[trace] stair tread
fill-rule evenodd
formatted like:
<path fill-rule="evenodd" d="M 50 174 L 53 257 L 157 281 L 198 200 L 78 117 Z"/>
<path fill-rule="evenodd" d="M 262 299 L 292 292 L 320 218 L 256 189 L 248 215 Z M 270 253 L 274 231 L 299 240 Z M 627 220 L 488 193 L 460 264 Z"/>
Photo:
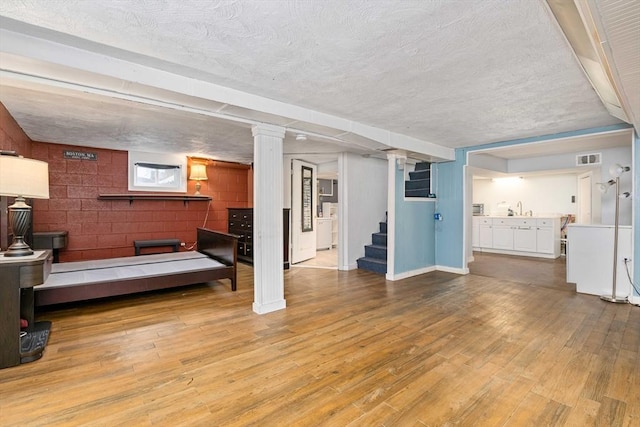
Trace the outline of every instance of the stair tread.
<path fill-rule="evenodd" d="M 387 249 L 388 246 L 386 245 L 372 244 L 368 244 L 370 245 L 365 245 L 365 247 L 369 247 L 379 249 Z"/>
<path fill-rule="evenodd" d="M 358 259 L 360 261 L 365 261 L 379 264 L 383 264 L 386 265 L 387 263 L 387 261 L 382 259 L 376 258 L 367 257 L 363 257 Z"/>

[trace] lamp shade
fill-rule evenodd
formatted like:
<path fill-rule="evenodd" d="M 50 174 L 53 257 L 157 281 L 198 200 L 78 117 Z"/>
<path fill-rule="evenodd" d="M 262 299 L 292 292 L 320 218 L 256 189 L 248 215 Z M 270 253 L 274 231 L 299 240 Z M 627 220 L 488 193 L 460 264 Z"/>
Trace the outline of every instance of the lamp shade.
<path fill-rule="evenodd" d="M 42 161 L 13 156 L 0 155 L 0 195 L 5 196 L 44 199 L 49 199 L 49 185 L 48 164 Z"/>
<path fill-rule="evenodd" d="M 189 179 L 192 180 L 196 180 L 198 181 L 203 180 L 207 180 L 208 178 L 206 172 L 206 165 L 202 164 L 194 164 L 192 165 L 191 166 L 191 170 Z"/>
<path fill-rule="evenodd" d="M 629 166 L 623 166 L 619 164 L 614 164 L 610 166 L 609 171 L 611 176 L 614 177 L 618 177 L 623 173 L 631 170 Z"/>

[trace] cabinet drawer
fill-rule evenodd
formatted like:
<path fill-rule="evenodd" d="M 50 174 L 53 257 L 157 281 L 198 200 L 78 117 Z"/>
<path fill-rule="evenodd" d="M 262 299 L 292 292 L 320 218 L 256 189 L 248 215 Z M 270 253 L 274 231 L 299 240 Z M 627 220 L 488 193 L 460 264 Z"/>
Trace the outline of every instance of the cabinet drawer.
<path fill-rule="evenodd" d="M 244 245 L 244 254 L 249 257 L 252 257 L 253 253 L 252 246 L 253 245 L 248 243 Z"/>
<path fill-rule="evenodd" d="M 518 220 L 511 218 L 493 218 L 492 221 L 492 225 L 509 226 L 514 226 L 518 225 Z"/>
<path fill-rule="evenodd" d="M 228 228 L 230 231 L 235 230 L 240 232 L 244 232 L 245 230 L 249 230 L 249 232 L 252 228 L 252 224 L 251 223 L 244 220 L 238 219 L 240 220 L 229 220 L 228 224 Z"/>
<path fill-rule="evenodd" d="M 513 220 L 515 225 L 519 227 L 533 227 L 537 225 L 537 223 L 536 219 L 532 218 L 518 218 Z"/>
<path fill-rule="evenodd" d="M 546 218 L 547 219 L 539 219 L 541 218 L 537 219 L 537 226 L 548 227 L 552 227 L 555 220 Z"/>
<path fill-rule="evenodd" d="M 493 220 L 491 218 L 487 218 L 481 217 L 483 218 L 478 218 L 478 223 L 481 224 L 491 225 Z"/>

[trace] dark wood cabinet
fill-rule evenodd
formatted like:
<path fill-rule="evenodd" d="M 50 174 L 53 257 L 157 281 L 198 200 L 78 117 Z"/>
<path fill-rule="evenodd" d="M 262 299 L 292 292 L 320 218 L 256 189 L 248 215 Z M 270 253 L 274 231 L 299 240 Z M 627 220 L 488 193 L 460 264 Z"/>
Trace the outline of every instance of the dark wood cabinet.
<path fill-rule="evenodd" d="M 36 360 L 41 357 L 43 351 L 48 337 L 50 322 L 46 321 L 35 322 L 34 311 L 34 287 L 45 282 L 50 272 L 52 260 L 51 251 L 36 251 L 34 255 L 22 257 L 4 257 L 0 252 L 0 302 L 2 302 L 2 309 L 0 317 L 0 369 Z M 26 321 L 27 326 L 21 333 L 21 318 Z"/>
<path fill-rule="evenodd" d="M 233 234 L 238 236 L 238 260 L 249 263 L 253 263 L 253 208 L 228 208 L 228 233 Z M 290 209 L 283 209 L 283 243 L 284 249 L 283 254 L 284 258 L 284 268 L 288 269 L 290 265 L 289 260 L 289 219 Z"/>

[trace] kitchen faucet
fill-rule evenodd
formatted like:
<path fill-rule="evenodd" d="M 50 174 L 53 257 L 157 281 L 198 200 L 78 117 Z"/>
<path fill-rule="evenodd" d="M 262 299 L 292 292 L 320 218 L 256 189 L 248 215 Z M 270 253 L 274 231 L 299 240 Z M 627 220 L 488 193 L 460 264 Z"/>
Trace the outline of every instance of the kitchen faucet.
<path fill-rule="evenodd" d="M 519 207 L 519 216 L 522 216 L 522 211 L 523 207 L 522 206 L 522 202 L 520 201 L 519 200 L 516 206 L 517 207 Z"/>

